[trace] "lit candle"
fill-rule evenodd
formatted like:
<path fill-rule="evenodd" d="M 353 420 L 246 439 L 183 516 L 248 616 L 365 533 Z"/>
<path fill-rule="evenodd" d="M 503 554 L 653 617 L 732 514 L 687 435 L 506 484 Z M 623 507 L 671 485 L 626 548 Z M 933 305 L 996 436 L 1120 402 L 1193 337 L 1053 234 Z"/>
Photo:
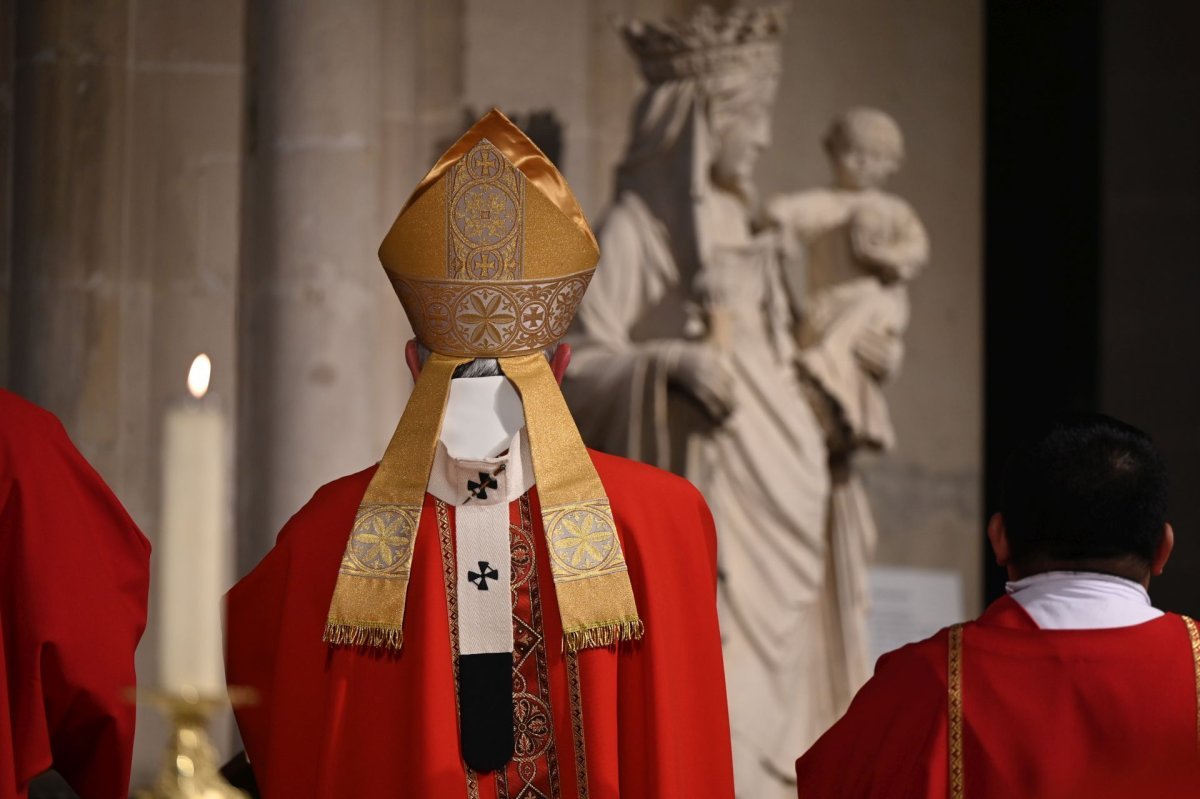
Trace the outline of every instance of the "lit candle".
<path fill-rule="evenodd" d="M 160 684 L 168 690 L 190 685 L 202 694 L 221 695 L 224 691 L 222 652 L 221 597 L 229 579 L 228 499 L 229 493 L 225 418 L 212 400 L 205 401 L 212 367 L 207 355 L 196 356 L 188 375 L 188 387 L 194 400 L 171 407 L 165 416 L 162 449 L 162 524 L 158 574 L 161 617 Z"/>

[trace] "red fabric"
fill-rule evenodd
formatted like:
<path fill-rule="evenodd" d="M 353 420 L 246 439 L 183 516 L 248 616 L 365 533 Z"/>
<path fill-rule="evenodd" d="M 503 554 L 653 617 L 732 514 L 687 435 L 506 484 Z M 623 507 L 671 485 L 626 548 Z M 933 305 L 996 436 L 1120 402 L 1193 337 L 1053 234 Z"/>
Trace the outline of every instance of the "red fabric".
<path fill-rule="evenodd" d="M 373 468 L 327 484 L 282 530 L 274 550 L 227 595 L 227 675 L 231 685 L 250 685 L 263 695 L 259 705 L 238 710 L 238 722 L 257 780 L 265 796 L 467 797 L 466 774 L 460 757 L 446 594 L 434 503 L 428 495 L 414 552 L 402 651 L 399 655 L 329 647 L 320 639 L 352 518 L 373 473 Z M 733 796 L 728 722 L 716 608 L 716 542 L 711 516 L 699 493 L 684 480 L 651 467 L 599 453 L 591 453 L 614 512 L 646 634 L 642 642 L 581 652 L 579 660 L 588 783 L 592 799 L 724 798 Z M 560 621 L 535 491 L 533 495 L 533 534 L 544 623 L 561 797 L 576 797 L 576 772 Z M 495 780 L 489 774 L 479 780 L 480 797 L 496 797 Z"/>
<path fill-rule="evenodd" d="M 552 643 L 546 636 L 545 604 L 538 575 L 550 567 L 544 549 L 539 552 L 534 541 L 532 502 L 523 500 L 510 503 L 511 589 L 514 633 L 513 670 L 514 720 L 514 753 L 503 773 L 492 778 L 501 783 L 500 790 L 511 796 L 521 796 L 526 789 L 534 796 L 553 796 L 561 792 L 562 779 L 568 778 L 568 784 L 574 784 L 577 779 L 574 764 L 560 766 L 560 761 L 571 752 L 571 739 L 560 742 L 555 734 L 554 711 L 561 708 L 560 717 L 569 724 L 569 699 L 560 694 L 556 697 L 550 683 L 549 657 Z M 555 648 L 561 649 L 561 643 L 555 642 Z"/>
<path fill-rule="evenodd" d="M 1200 796 L 1200 752 L 1197 740 L 1197 687 L 1189 636 L 1181 618 L 1172 614 L 1132 627 L 1103 630 L 1040 630 L 1015 601 L 1006 597 L 991 605 L 982 617 L 963 628 L 964 799 L 987 797 L 1193 797 Z M 845 716 L 797 761 L 799 797 L 948 797 L 948 633 L 944 629 L 931 638 L 880 657 L 874 676 L 859 692 Z"/>
<path fill-rule="evenodd" d="M 150 546 L 111 491 L 70 442 L 63 428 L 52 415 L 6 391 L 0 390 L 0 799 L 25 796 L 30 779 L 53 765 L 82 797 L 101 799 L 127 797 L 134 728 L 134 707 L 123 692 L 135 685 L 134 652 L 146 624 Z"/>

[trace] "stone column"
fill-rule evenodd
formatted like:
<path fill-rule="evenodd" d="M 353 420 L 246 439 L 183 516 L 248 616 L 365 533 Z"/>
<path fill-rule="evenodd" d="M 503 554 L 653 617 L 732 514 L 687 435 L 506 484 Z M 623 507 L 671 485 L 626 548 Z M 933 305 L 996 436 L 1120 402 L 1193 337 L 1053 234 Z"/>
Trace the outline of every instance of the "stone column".
<path fill-rule="evenodd" d="M 118 492 L 126 487 L 124 427 L 132 418 L 123 404 L 122 357 L 131 340 L 122 333 L 142 320 L 123 314 L 123 197 L 126 149 L 124 121 L 128 89 L 126 58 L 128 34 L 124 0 L 82 3 L 16 1 L 16 25 L 13 175 L 13 206 L 11 356 L 10 379 L 13 389 L 58 415 L 82 451 Z"/>
<path fill-rule="evenodd" d="M 186 393 L 184 381 L 192 355 L 205 350 L 214 359 L 213 398 L 233 417 L 242 139 L 244 0 L 219 0 L 202 4 L 105 0 L 98 2 L 17 0 L 14 117 L 11 381 L 13 389 L 58 415 L 77 446 L 107 481 L 153 544 L 157 545 L 160 427 L 164 409 Z M 159 766 L 164 728 L 153 709 L 140 713 L 132 784 L 145 785 Z M 156 682 L 157 595 L 152 587 L 150 624 L 138 653 L 139 678 L 145 685 Z M 196 610 L 218 615 L 219 607 Z"/>
<path fill-rule="evenodd" d="M 381 341 L 375 313 L 379 296 L 391 291 L 374 254 L 383 234 L 379 214 L 380 160 L 381 4 L 375 0 L 329 3 L 322 0 L 267 0 L 253 5 L 250 38 L 253 63 L 249 86 L 252 112 L 250 150 L 246 176 L 240 352 L 242 437 L 240 444 L 240 565 L 245 572 L 269 547 L 280 527 L 323 483 L 372 464 L 386 447 L 374 390 L 378 380 L 378 347 L 402 348 L 403 343 Z"/>

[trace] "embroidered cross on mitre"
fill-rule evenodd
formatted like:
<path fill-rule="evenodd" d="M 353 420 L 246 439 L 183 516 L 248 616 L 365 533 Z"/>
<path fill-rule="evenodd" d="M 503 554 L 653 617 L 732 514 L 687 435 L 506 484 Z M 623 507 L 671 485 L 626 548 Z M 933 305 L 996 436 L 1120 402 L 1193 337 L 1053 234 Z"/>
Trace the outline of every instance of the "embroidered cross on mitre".
<path fill-rule="evenodd" d="M 498 580 L 498 571 L 494 568 L 490 568 L 490 563 L 487 561 L 478 561 L 479 572 L 469 571 L 467 576 L 469 581 L 476 584 L 477 590 L 481 591 L 485 591 L 489 590 L 487 580 Z"/>

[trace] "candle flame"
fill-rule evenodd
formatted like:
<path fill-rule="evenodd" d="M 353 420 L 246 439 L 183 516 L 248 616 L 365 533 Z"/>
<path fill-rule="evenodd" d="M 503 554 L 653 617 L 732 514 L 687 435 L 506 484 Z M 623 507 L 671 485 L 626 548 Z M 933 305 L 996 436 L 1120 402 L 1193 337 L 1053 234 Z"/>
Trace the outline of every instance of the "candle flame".
<path fill-rule="evenodd" d="M 194 358 L 188 374 L 187 383 L 190 393 L 197 399 L 204 397 L 207 392 L 211 376 L 211 360 L 207 354 L 201 353 Z"/>

